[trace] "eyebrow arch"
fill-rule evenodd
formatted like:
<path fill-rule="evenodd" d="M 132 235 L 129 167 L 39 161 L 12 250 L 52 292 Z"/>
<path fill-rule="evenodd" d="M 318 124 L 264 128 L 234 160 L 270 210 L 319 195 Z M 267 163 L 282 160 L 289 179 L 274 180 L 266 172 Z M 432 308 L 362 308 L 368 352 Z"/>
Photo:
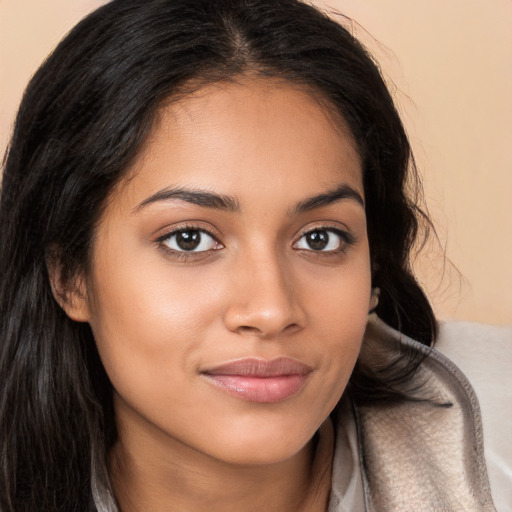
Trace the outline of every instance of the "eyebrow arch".
<path fill-rule="evenodd" d="M 299 202 L 293 209 L 291 213 L 294 214 L 307 212 L 321 207 L 326 206 L 345 199 L 354 200 L 364 208 L 365 204 L 361 194 L 348 185 L 342 184 L 334 190 L 319 194 L 311 197 Z"/>
<path fill-rule="evenodd" d="M 156 202 L 177 199 L 203 207 L 235 212 L 241 210 L 238 202 L 234 197 L 217 194 L 206 191 L 181 188 L 166 188 L 157 192 L 144 200 L 135 207 L 133 211 L 135 213 Z"/>

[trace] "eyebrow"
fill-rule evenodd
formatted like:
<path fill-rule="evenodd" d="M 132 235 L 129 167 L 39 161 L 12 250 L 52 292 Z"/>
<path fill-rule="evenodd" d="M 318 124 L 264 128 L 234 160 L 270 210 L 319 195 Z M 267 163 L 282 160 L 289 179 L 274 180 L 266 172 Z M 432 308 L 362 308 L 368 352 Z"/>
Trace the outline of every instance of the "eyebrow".
<path fill-rule="evenodd" d="M 360 193 L 350 186 L 345 184 L 340 184 L 336 189 L 310 197 L 298 203 L 293 209 L 291 213 L 293 214 L 306 212 L 332 204 L 342 200 L 354 200 L 364 208 L 365 204 L 363 198 Z"/>
<path fill-rule="evenodd" d="M 240 206 L 238 200 L 231 196 L 218 194 L 206 191 L 181 188 L 166 188 L 157 192 L 144 200 L 135 207 L 133 211 L 135 213 L 156 202 L 172 200 L 180 200 L 203 207 L 232 212 L 236 212 L 240 211 Z M 353 188 L 346 184 L 342 184 L 334 190 L 319 194 L 305 199 L 296 204 L 294 208 L 289 211 L 289 215 L 303 213 L 335 203 L 342 200 L 354 200 L 364 208 L 364 201 L 361 195 Z"/>
<path fill-rule="evenodd" d="M 207 191 L 186 189 L 182 188 L 166 188 L 157 192 L 144 200 L 134 208 L 134 212 L 137 212 L 151 204 L 161 201 L 166 201 L 174 199 L 185 201 L 189 203 L 204 207 L 234 212 L 241 210 L 237 200 L 230 196 L 215 194 Z"/>

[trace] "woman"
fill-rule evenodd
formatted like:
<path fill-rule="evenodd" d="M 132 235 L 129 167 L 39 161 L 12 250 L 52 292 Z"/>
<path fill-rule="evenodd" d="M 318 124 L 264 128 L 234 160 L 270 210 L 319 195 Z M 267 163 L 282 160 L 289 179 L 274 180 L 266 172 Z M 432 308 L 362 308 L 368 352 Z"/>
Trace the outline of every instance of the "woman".
<path fill-rule="evenodd" d="M 478 408 L 468 383 L 450 363 L 428 350 L 437 333 L 431 306 L 410 271 L 409 253 L 426 218 L 406 189 L 414 169 L 408 141 L 391 98 L 371 58 L 346 30 L 305 3 L 289 0 L 175 0 L 114 0 L 86 18 L 66 37 L 33 78 L 23 99 L 5 164 L 0 210 L 1 256 L 1 379 L 0 421 L 2 464 L 0 503 L 2 511 L 269 510 L 493 510 L 482 453 Z"/>

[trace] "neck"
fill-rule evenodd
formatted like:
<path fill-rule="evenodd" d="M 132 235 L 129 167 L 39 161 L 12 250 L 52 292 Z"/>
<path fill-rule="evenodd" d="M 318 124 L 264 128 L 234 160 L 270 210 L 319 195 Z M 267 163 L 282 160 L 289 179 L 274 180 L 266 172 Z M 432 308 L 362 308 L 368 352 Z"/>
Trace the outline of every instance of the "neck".
<path fill-rule="evenodd" d="M 309 491 L 311 482 L 312 448 L 310 443 L 288 460 L 266 465 L 236 465 L 217 460 L 183 446 L 163 451 L 161 445 L 152 447 L 145 443 L 143 449 L 128 440 L 120 440 L 112 450 L 111 459 L 111 471 L 115 491 L 122 512 L 154 512 L 195 511 L 224 512 L 238 511 L 295 512 L 300 509 Z"/>

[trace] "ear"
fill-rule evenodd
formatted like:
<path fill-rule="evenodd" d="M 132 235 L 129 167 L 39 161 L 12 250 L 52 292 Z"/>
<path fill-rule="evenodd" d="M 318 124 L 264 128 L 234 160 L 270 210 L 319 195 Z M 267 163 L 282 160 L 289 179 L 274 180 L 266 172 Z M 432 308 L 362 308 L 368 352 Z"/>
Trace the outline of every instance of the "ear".
<path fill-rule="evenodd" d="M 377 307 L 379 303 L 380 288 L 376 287 L 372 288 L 370 300 L 369 305 L 369 314 L 373 313 Z"/>
<path fill-rule="evenodd" d="M 52 293 L 56 301 L 65 312 L 70 319 L 79 322 L 88 322 L 90 318 L 90 307 L 88 299 L 87 286 L 85 276 L 81 273 L 77 275 L 69 276 L 65 276 L 60 265 L 55 257 L 49 257 L 46 261 Z"/>

